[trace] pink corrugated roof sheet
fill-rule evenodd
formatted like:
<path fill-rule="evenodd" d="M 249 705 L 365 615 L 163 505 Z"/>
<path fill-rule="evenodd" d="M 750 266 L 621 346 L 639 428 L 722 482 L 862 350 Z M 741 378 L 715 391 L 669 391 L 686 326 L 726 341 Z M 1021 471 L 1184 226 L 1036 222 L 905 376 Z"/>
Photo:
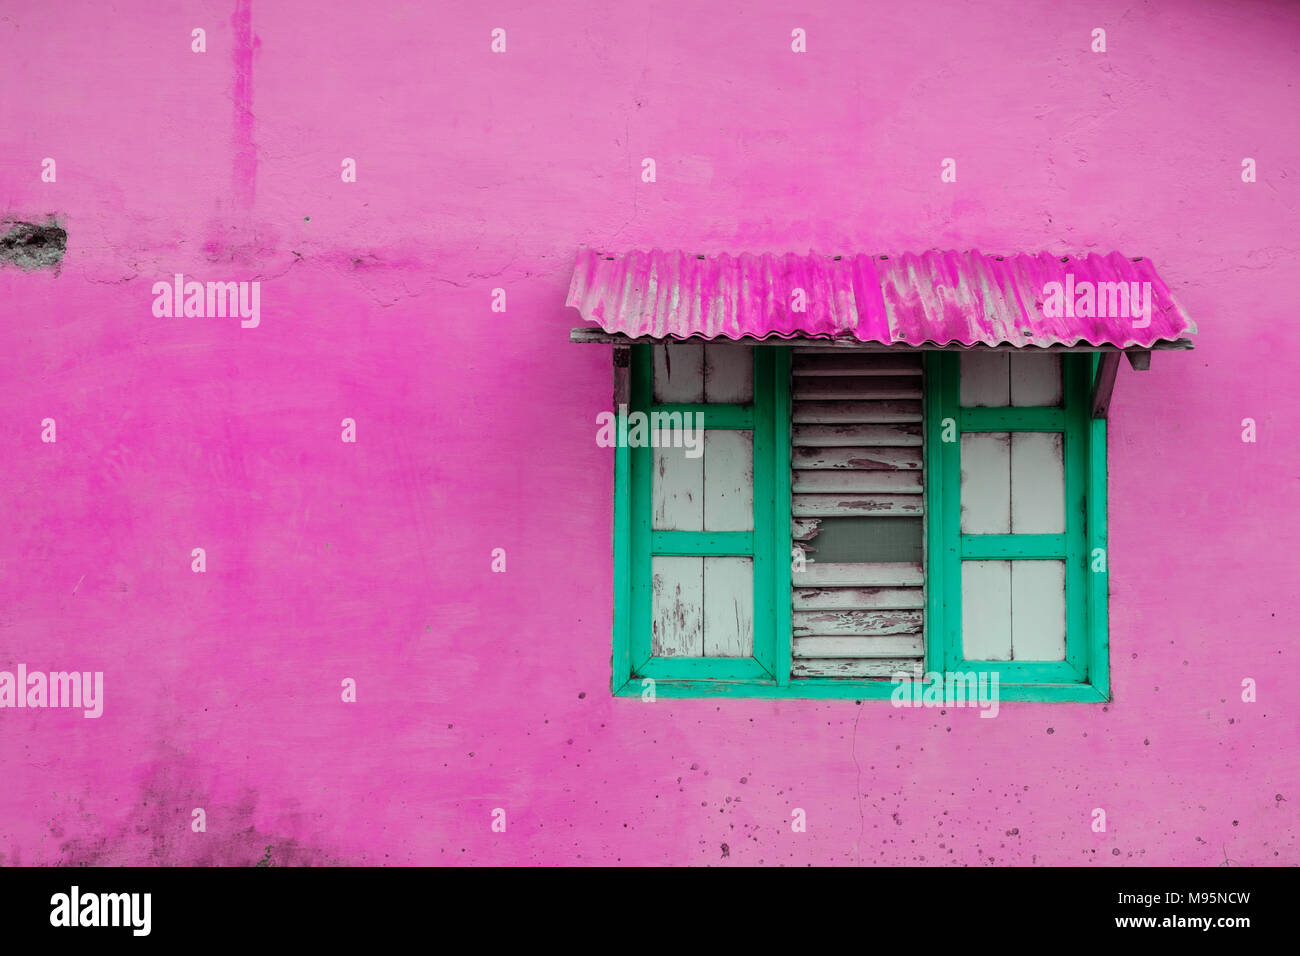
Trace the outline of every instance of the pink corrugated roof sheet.
<path fill-rule="evenodd" d="M 807 336 L 848 338 L 870 343 L 910 345 L 1105 345 L 1141 347 L 1185 337 L 1197 330 L 1148 260 L 1115 254 L 1064 258 L 1047 254 L 988 255 L 977 252 L 933 251 L 916 254 L 843 256 L 754 254 L 699 256 L 678 251 L 632 251 L 617 257 L 582 248 L 578 254 L 567 303 L 605 331 L 633 336 L 754 338 Z M 1084 282 L 1150 282 L 1151 324 L 1136 328 L 1134 317 L 1046 317 L 1043 311 L 1045 283 L 1064 282 L 1069 272 L 1077 289 Z M 806 311 L 794 311 L 794 290 L 803 289 Z"/>

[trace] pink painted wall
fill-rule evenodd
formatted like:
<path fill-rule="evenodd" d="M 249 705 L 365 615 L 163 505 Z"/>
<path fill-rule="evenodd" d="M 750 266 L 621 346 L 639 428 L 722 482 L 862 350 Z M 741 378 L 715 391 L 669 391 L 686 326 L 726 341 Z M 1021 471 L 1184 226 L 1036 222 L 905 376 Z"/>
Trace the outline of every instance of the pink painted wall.
<path fill-rule="evenodd" d="M 1001 0 L 908 13 L 902 4 L 644 3 L 342 4 L 203 2 L 173 13 L 131 2 L 22 5 L 0 18 L 0 209 L 6 218 L 58 217 L 70 234 L 61 274 L 0 268 L 6 343 L 0 354 L 0 666 L 105 671 L 105 715 L 96 721 L 65 710 L 0 711 L 0 855 L 7 864 L 252 862 L 301 863 L 862 863 L 1251 864 L 1300 862 L 1295 807 L 1298 452 L 1298 8 L 1286 2 L 1071 5 Z M 609 350 L 567 344 L 576 315 L 563 307 L 573 252 L 580 244 L 721 251 L 1111 250 L 1150 256 L 1202 329 L 1196 353 L 1157 356 L 1149 373 L 1120 372 L 1111 428 L 1112 705 L 1005 705 L 995 721 L 964 711 L 897 711 L 885 703 L 613 700 L 609 695 L 612 453 L 594 444 L 594 416 L 610 403 Z M 153 317 L 151 284 L 178 271 L 202 280 L 262 280 L 262 323 Z M 358 183 L 340 182 L 341 158 L 357 158 Z M 790 833 L 791 808 L 807 809 L 808 833 Z M 492 548 L 507 548 L 508 573 L 490 573 Z M 341 678 L 358 680 L 358 703 L 340 702 Z M 1258 703 L 1240 702 L 1241 678 L 1258 680 Z M 1107 809 L 1109 832 L 1090 832 L 1091 808 Z M 639 182 L 644 156 L 658 160 L 658 183 Z M 504 317 L 488 310 L 494 286 L 509 293 Z M 508 54 L 488 52 L 496 26 L 507 28 Z M 207 809 L 208 833 L 189 832 L 192 808 Z M 355 446 L 339 441 L 344 416 L 359 422 Z M 808 53 L 789 51 L 794 26 L 808 30 Z M 1242 157 L 1258 160 L 1258 183 L 1241 182 Z M 1088 51 L 1096 26 L 1108 30 L 1108 53 Z M 940 183 L 942 158 L 957 159 L 958 182 Z M 508 810 L 508 832 L 489 831 L 492 808 Z M 207 548 L 207 574 L 189 570 L 194 546 Z M 57 159 L 57 182 L 40 182 L 41 158 Z M 1242 418 L 1258 421 L 1258 443 L 1240 441 Z M 57 419 L 57 444 L 39 440 L 44 417 Z M 189 50 L 196 26 L 207 28 L 207 53 Z"/>

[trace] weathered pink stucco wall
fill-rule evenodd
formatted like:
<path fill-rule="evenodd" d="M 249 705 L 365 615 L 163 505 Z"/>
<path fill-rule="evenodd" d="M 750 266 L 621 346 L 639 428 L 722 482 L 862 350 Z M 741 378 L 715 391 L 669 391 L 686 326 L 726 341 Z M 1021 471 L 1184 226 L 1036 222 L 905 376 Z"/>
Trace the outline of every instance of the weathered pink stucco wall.
<path fill-rule="evenodd" d="M 885 3 L 331 3 L 198 3 L 183 12 L 132 2 L 12 5 L 0 19 L 0 212 L 10 219 L 58 218 L 70 235 L 61 274 L 1 268 L 0 666 L 105 671 L 105 715 L 96 721 L 65 710 L 0 710 L 0 859 L 9 864 L 251 862 L 300 863 L 864 863 L 1297 864 L 1296 673 L 1300 253 L 1299 8 L 1289 3 L 944 3 L 925 13 Z M 1148 374 L 1122 369 L 1111 419 L 1112 705 L 1006 704 L 995 721 L 968 711 L 895 711 L 887 703 L 615 700 L 609 696 L 612 452 L 595 445 L 595 415 L 610 404 L 609 350 L 566 342 L 577 316 L 563 306 L 576 247 L 718 251 L 1117 250 L 1150 256 L 1202 330 L 1194 354 L 1158 354 Z M 262 280 L 261 322 L 153 317 L 151 285 L 178 272 L 203 280 Z M 508 53 L 489 52 L 492 28 L 507 29 Z M 1089 52 L 1093 27 L 1107 29 L 1108 53 Z M 207 574 L 190 572 L 191 548 L 207 549 Z M 342 678 L 358 680 L 358 703 L 340 702 Z M 207 28 L 207 53 L 191 53 L 191 28 Z M 790 52 L 792 28 L 807 29 L 808 53 Z M 357 419 L 357 444 L 340 442 L 342 418 Z M 956 158 L 958 182 L 940 182 L 942 158 Z M 808 832 L 790 832 L 793 807 L 808 811 Z M 1241 702 L 1242 678 L 1258 681 L 1258 703 Z M 1090 831 L 1092 808 L 1107 810 L 1108 833 Z M 640 182 L 642 158 L 657 160 L 658 182 Z M 207 833 L 190 832 L 192 808 L 206 808 Z M 490 573 L 495 547 L 507 549 L 508 573 Z M 342 158 L 357 159 L 358 182 L 341 182 Z M 507 289 L 507 314 L 489 311 L 495 287 Z M 1242 183 L 1242 158 L 1258 161 L 1258 182 Z M 507 833 L 490 832 L 494 807 L 507 810 Z M 39 440 L 45 417 L 57 420 L 57 444 Z M 57 182 L 40 181 L 42 158 L 57 160 Z M 1258 443 L 1241 442 L 1245 417 L 1257 421 Z"/>

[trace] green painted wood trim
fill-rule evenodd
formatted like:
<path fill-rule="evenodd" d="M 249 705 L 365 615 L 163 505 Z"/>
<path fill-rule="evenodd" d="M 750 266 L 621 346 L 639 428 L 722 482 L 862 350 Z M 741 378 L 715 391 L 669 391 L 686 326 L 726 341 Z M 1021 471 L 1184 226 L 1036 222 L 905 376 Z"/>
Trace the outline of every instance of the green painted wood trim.
<path fill-rule="evenodd" d="M 755 536 L 753 532 L 699 532 L 677 531 L 652 531 L 650 545 L 651 555 L 698 556 L 732 556 L 749 557 L 753 555 Z"/>
<path fill-rule="evenodd" d="M 661 404 L 650 406 L 649 411 L 658 414 L 689 413 L 703 418 L 695 418 L 696 426 L 711 429 L 744 430 L 753 429 L 755 420 L 755 408 L 751 406 L 720 404 Z M 758 386 L 755 381 L 756 395 Z"/>
<path fill-rule="evenodd" d="M 629 652 L 633 665 L 651 657 L 651 497 L 652 463 L 651 449 L 645 447 L 629 448 L 630 476 L 630 553 Z M 651 346 L 633 346 L 630 367 L 630 391 L 629 412 L 649 410 L 652 399 L 653 358 Z"/>
<path fill-rule="evenodd" d="M 1064 408 L 1029 407 L 1003 408 L 979 408 L 960 408 L 959 425 L 961 432 L 1042 431 L 1061 431 L 1065 430 L 1067 413 Z M 960 356 L 952 355 L 948 357 L 960 362 Z"/>
<path fill-rule="evenodd" d="M 1088 675 L 1090 684 L 1108 701 L 1110 694 L 1108 604 L 1108 572 L 1109 562 L 1107 528 L 1108 508 L 1107 419 L 1089 419 L 1088 426 L 1086 539 L 1088 632 L 1089 636 Z M 1104 559 L 1103 570 L 1093 571 L 1093 556 L 1099 548 Z M 1096 376 L 1100 363 L 1099 356 L 1091 356 L 1089 380 Z"/>
<path fill-rule="evenodd" d="M 962 659 L 962 620 L 960 530 L 960 436 L 962 411 L 959 407 L 960 391 L 960 355 L 947 353 L 937 357 L 940 368 L 939 396 L 940 442 L 936 449 L 936 457 L 941 458 L 939 488 L 941 503 L 932 513 L 938 521 L 941 546 L 938 556 L 942 584 L 941 617 L 943 656 L 943 670 L 953 670 Z M 942 441 L 944 431 L 952 440 Z M 945 423 L 955 423 L 953 428 L 944 428 Z"/>
<path fill-rule="evenodd" d="M 657 680 L 703 680 L 726 681 L 771 680 L 771 674 L 758 660 L 750 658 L 672 658 L 652 657 L 635 669 L 635 678 L 651 678 Z"/>
<path fill-rule="evenodd" d="M 754 594 L 754 658 L 770 674 L 774 672 L 777 640 L 774 582 L 772 529 L 776 519 L 776 483 L 774 474 L 776 429 L 773 419 L 773 380 L 774 350 L 770 347 L 756 346 L 753 350 L 754 403 L 753 408 L 754 471 L 753 482 L 754 514 L 753 588 Z"/>
<path fill-rule="evenodd" d="M 792 658 L 792 561 L 791 430 L 791 350 L 767 345 L 772 357 L 771 413 L 772 421 L 772 487 L 773 505 L 771 529 L 771 543 L 773 562 L 771 579 L 774 610 L 774 626 L 772 671 L 779 686 L 788 686 L 791 680 Z"/>
<path fill-rule="evenodd" d="M 1000 559 L 1004 558 L 1027 559 L 1064 559 L 1067 555 L 1066 534 L 961 534 L 960 539 L 960 551 L 962 559 Z"/>
<path fill-rule="evenodd" d="M 675 699 L 719 698 L 786 699 L 828 699 L 889 701 L 897 687 L 892 682 L 810 678 L 794 680 L 784 686 L 769 682 L 697 680 L 652 680 L 656 698 Z M 1076 683 L 1052 684 L 999 684 L 999 704 L 1027 702 L 1037 703 L 1081 702 L 1086 703 L 1103 703 L 1108 699 L 1091 685 Z M 643 698 L 649 679 L 633 678 L 615 692 L 618 697 Z"/>
<path fill-rule="evenodd" d="M 1091 413 L 1091 381 L 1088 356 L 1070 355 L 1062 357 L 1063 390 L 1067 422 L 1064 437 L 1066 543 L 1066 660 L 1080 675 L 1080 681 L 1087 681 L 1089 637 L 1087 615 L 1086 549 L 1087 437 Z"/>
<path fill-rule="evenodd" d="M 627 682 L 631 675 L 629 619 L 631 604 L 631 571 L 632 565 L 630 527 L 629 450 L 626 446 L 615 447 L 613 538 L 613 628 L 612 689 L 616 690 Z"/>
<path fill-rule="evenodd" d="M 1013 684 L 1086 683 L 1085 671 L 1067 661 L 997 661 L 959 660 L 948 669 L 960 672 L 977 672 L 998 673 L 1000 683 Z"/>
<path fill-rule="evenodd" d="M 925 353 L 923 360 L 924 387 L 923 398 L 923 452 L 925 511 L 923 518 L 925 527 L 924 584 L 926 611 L 924 625 L 925 647 L 925 671 L 930 672 L 944 670 L 946 636 L 944 607 L 946 558 L 946 541 L 943 533 L 944 485 L 943 424 L 945 363 L 941 352 Z"/>

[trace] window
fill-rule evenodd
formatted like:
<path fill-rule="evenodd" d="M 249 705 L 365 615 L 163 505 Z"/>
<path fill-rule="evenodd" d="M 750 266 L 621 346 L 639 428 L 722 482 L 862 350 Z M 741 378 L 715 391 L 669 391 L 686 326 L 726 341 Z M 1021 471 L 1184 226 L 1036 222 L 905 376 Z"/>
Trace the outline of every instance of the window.
<path fill-rule="evenodd" d="M 1105 420 L 1090 418 L 1090 392 L 1098 363 L 1095 355 L 1041 351 L 881 352 L 802 345 L 753 345 L 723 340 L 630 346 L 623 372 L 628 416 L 643 412 L 651 425 L 645 440 L 620 442 L 616 449 L 614 691 L 638 696 L 649 679 L 667 696 L 890 697 L 897 674 L 996 673 L 1002 699 L 1098 701 L 1108 699 L 1105 526 Z M 667 432 L 702 415 L 699 448 L 684 447 Z"/>

